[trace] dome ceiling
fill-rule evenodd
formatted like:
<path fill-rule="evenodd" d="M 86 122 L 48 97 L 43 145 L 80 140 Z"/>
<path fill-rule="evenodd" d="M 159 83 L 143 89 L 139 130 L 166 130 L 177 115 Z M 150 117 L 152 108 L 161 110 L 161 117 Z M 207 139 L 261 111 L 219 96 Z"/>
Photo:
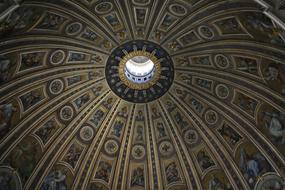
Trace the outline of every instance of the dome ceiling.
<path fill-rule="evenodd" d="M 218 190 L 265 189 L 282 190 L 285 185 L 285 67 L 285 46 L 283 30 L 262 13 L 262 7 L 252 0 L 109 0 L 105 1 L 95 0 L 24 0 L 19 7 L 0 21 L 0 189 L 36 189 L 45 190 L 86 189 L 90 190 L 125 189 Z M 135 50 L 140 50 L 158 59 L 161 67 L 157 80 L 150 80 L 149 86 L 129 85 L 119 75 L 119 66 L 124 57 Z M 8 5 L 10 0 L 0 4 L 0 9 Z"/>

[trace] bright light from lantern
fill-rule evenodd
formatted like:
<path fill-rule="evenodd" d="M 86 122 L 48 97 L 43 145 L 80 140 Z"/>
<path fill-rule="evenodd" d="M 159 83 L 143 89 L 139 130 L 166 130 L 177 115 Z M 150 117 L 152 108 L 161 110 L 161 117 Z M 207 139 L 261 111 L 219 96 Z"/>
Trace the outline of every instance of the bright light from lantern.
<path fill-rule="evenodd" d="M 155 69 L 155 65 L 152 60 L 145 56 L 136 56 L 127 61 L 125 70 L 125 74 L 128 79 L 135 83 L 145 83 L 151 80 L 154 74 Z"/>

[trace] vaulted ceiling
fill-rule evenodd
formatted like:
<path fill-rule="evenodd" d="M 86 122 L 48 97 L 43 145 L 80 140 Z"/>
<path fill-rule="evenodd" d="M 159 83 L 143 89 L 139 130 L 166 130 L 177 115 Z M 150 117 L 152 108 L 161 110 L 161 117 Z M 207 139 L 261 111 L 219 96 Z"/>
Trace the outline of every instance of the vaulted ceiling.
<path fill-rule="evenodd" d="M 245 0 L 81 0 L 24 0 L 19 7 L 0 21 L 0 189 L 86 189 L 90 190 L 121 189 L 143 189 L 202 190 L 263 189 L 282 190 L 285 186 L 285 52 L 284 31 L 263 13 L 263 8 L 254 1 Z M 174 64 L 174 80 L 168 91 L 158 87 L 148 93 L 144 93 L 145 102 L 134 103 L 133 97 L 123 98 L 126 90 L 120 90 L 120 84 L 113 85 L 106 80 L 114 76 L 108 74 L 107 62 L 115 49 L 137 40 L 156 45 L 165 50 Z M 0 6 L 5 8 L 5 1 Z"/>

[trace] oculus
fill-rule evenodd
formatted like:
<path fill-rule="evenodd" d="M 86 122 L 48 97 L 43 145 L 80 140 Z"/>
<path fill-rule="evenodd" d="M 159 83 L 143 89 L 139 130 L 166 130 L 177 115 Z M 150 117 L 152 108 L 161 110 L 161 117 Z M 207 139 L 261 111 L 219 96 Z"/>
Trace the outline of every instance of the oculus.
<path fill-rule="evenodd" d="M 139 103 L 144 103 L 152 101 L 164 95 L 170 88 L 174 79 L 174 69 L 172 60 L 167 52 L 160 46 L 152 42 L 141 40 L 136 40 L 124 44 L 115 49 L 109 57 L 105 70 L 105 75 L 108 83 L 113 92 L 121 98 L 130 102 Z"/>
<path fill-rule="evenodd" d="M 0 166 L 0 176 L 1 182 L 0 180 L 1 189 L 13 189 L 22 190 L 22 184 L 18 172 L 11 168 L 7 166 Z"/>
<path fill-rule="evenodd" d="M 132 52 L 127 54 L 121 61 L 119 67 L 119 74 L 120 78 L 128 87 L 139 90 L 144 89 L 150 88 L 152 86 L 157 82 L 160 76 L 161 70 L 161 68 L 159 60 L 154 56 L 155 52 L 150 53 L 145 51 L 134 51 Z"/>

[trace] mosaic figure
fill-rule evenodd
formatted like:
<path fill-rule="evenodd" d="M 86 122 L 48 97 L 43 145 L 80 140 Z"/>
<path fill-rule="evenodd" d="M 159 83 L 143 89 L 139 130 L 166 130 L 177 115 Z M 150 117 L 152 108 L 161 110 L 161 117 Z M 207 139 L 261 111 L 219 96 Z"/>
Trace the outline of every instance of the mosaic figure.
<path fill-rule="evenodd" d="M 20 70 L 24 70 L 33 68 L 38 67 L 43 65 L 44 61 L 44 59 L 45 53 L 41 52 L 36 52 L 34 53 L 30 53 L 22 54 L 21 65 Z"/>
<path fill-rule="evenodd" d="M 21 183 L 17 173 L 18 172 L 9 167 L 5 166 L 0 166 L 0 190 L 17 190 L 21 188 L 20 186 L 20 182 Z"/>
<path fill-rule="evenodd" d="M 69 62 L 82 62 L 86 60 L 86 54 L 75 52 L 71 52 L 69 55 L 68 63 Z"/>
<path fill-rule="evenodd" d="M 115 29 L 119 27 L 121 26 L 119 25 L 121 25 L 119 20 L 116 14 L 114 13 L 111 14 L 105 17 L 108 23 Z"/>
<path fill-rule="evenodd" d="M 27 183 L 26 182 L 29 178 L 37 164 L 37 162 L 39 159 L 39 155 L 41 155 L 41 151 L 40 147 L 38 143 L 35 139 L 31 138 L 22 141 L 15 147 L 7 158 L 5 162 L 9 163 L 12 167 L 18 171 L 21 178 L 23 184 Z"/>
<path fill-rule="evenodd" d="M 232 186 L 230 185 L 232 184 L 227 183 L 226 185 L 218 178 L 214 176 L 212 176 L 210 181 L 208 183 L 208 190 L 233 190 Z"/>
<path fill-rule="evenodd" d="M 55 119 L 50 119 L 52 120 L 47 121 L 43 126 L 36 131 L 36 135 L 39 136 L 43 143 L 46 144 L 48 141 L 57 130 L 59 127 Z"/>
<path fill-rule="evenodd" d="M 11 128 L 11 120 L 14 114 L 17 110 L 17 108 L 13 106 L 13 104 L 11 103 L 6 104 L 0 105 L 0 133 L 1 135 L 3 131 L 4 132 L 10 129 L 8 128 Z"/>
<path fill-rule="evenodd" d="M 241 27 L 239 23 L 235 17 L 231 17 L 233 18 L 229 18 L 216 22 L 216 23 L 222 32 L 223 35 L 240 34 L 243 34 L 244 33 L 242 28 Z"/>
<path fill-rule="evenodd" d="M 92 90 L 95 96 L 97 97 L 101 95 L 103 87 L 101 85 L 93 88 L 92 89 Z"/>
<path fill-rule="evenodd" d="M 103 161 L 102 160 L 99 164 L 95 177 L 95 178 L 103 180 L 107 182 L 108 183 L 109 181 L 112 168 L 112 165 L 111 167 L 110 163 Z"/>
<path fill-rule="evenodd" d="M 191 85 L 192 83 L 192 76 L 190 75 L 182 75 L 181 77 L 182 81 L 186 83 L 187 85 Z"/>
<path fill-rule="evenodd" d="M 175 113 L 174 118 L 176 122 L 179 126 L 182 131 L 185 127 L 188 127 L 188 124 L 184 119 L 180 112 L 176 112 L 176 115 Z"/>
<path fill-rule="evenodd" d="M 139 125 L 138 125 L 136 129 L 136 140 L 138 141 L 142 141 L 143 139 L 143 134 L 144 130 L 143 132 L 143 126 Z"/>
<path fill-rule="evenodd" d="M 165 167 L 166 179 L 169 184 L 173 182 L 176 182 L 181 180 L 181 178 L 180 178 L 176 163 L 174 162 L 172 162 Z"/>
<path fill-rule="evenodd" d="M 209 56 L 204 56 L 202 57 L 195 57 L 191 58 L 192 64 L 196 65 L 207 66 L 211 65 L 210 58 Z"/>
<path fill-rule="evenodd" d="M 163 123 L 159 122 L 158 124 L 157 122 L 157 126 L 158 134 L 159 138 L 165 137 L 166 135 L 166 133 Z"/>
<path fill-rule="evenodd" d="M 30 91 L 30 92 L 20 97 L 21 100 L 23 105 L 24 110 L 26 110 L 40 102 L 44 97 L 43 98 L 42 93 L 40 89 L 38 89 L 36 90 Z"/>
<path fill-rule="evenodd" d="M 72 168 L 75 168 L 76 164 L 78 161 L 82 152 L 83 152 L 83 148 L 80 145 L 76 144 L 72 144 L 68 151 L 64 157 L 63 160 L 72 166 Z"/>
<path fill-rule="evenodd" d="M 43 29 L 54 30 L 58 30 L 62 24 L 65 20 L 64 18 L 58 15 L 51 13 L 47 13 L 41 22 L 37 27 L 38 28 Z"/>
<path fill-rule="evenodd" d="M 11 78 L 12 67 L 14 66 L 9 58 L 0 55 L 0 84 L 1 84 L 7 81 Z"/>
<path fill-rule="evenodd" d="M 89 94 L 86 94 L 82 96 L 75 100 L 75 103 L 78 109 L 82 108 L 82 106 L 84 106 L 88 101 L 89 103 L 90 98 L 91 98 Z"/>
<path fill-rule="evenodd" d="M 92 117 L 90 121 L 97 127 L 99 124 L 104 115 L 104 112 L 100 109 L 95 112 L 95 113 Z"/>
<path fill-rule="evenodd" d="M 270 87 L 279 92 L 284 96 L 285 96 L 285 66 L 284 64 L 272 63 L 273 64 L 269 64 L 267 68 L 265 69 L 264 73 L 264 77 L 266 81 L 267 81 Z"/>
<path fill-rule="evenodd" d="M 81 37 L 85 39 L 86 40 L 91 41 L 96 43 L 96 44 L 101 42 L 102 40 L 102 38 L 95 32 L 88 28 L 85 28 L 87 29 L 83 32 L 85 33 L 82 33 Z M 82 56 L 80 60 L 83 60 L 83 58 Z M 84 58 L 85 60 L 85 57 Z"/>
<path fill-rule="evenodd" d="M 113 100 L 113 98 L 108 98 L 106 102 L 105 100 L 103 103 L 103 107 L 104 105 L 108 110 L 112 108 Z"/>
<path fill-rule="evenodd" d="M 132 173 L 131 182 L 131 187 L 137 186 L 144 187 L 145 185 L 144 173 L 144 169 L 140 167 L 139 167 L 135 169 L 134 169 Z"/>
<path fill-rule="evenodd" d="M 246 95 L 239 92 L 237 92 L 236 95 L 234 102 L 234 103 L 244 111 L 253 116 L 254 116 L 256 109 L 258 105 L 258 101 Z"/>
<path fill-rule="evenodd" d="M 207 89 L 205 90 L 210 90 L 211 91 L 213 83 L 214 82 L 204 79 L 198 78 L 197 77 L 195 81 L 197 85 L 201 87 Z"/>
<path fill-rule="evenodd" d="M 214 161 L 212 159 L 208 154 L 208 153 L 205 152 L 205 150 L 202 150 L 198 152 L 197 157 L 198 162 L 200 166 L 203 171 L 215 165 Z"/>
<path fill-rule="evenodd" d="M 137 117 L 136 115 L 136 120 L 139 121 L 143 121 L 144 119 L 144 115 L 142 110 L 139 110 L 138 113 Z"/>
<path fill-rule="evenodd" d="M 66 171 L 62 170 L 58 169 L 60 170 L 55 170 L 49 173 L 47 177 L 45 178 L 43 183 L 40 189 L 41 190 L 67 190 L 68 188 L 66 180 L 67 176 L 66 175 Z"/>
<path fill-rule="evenodd" d="M 191 32 L 185 35 L 179 39 L 183 45 L 183 46 L 187 46 L 196 42 L 200 40 L 199 39 L 196 34 L 195 32 L 191 31 Z"/>
<path fill-rule="evenodd" d="M 190 99 L 191 105 L 191 106 L 196 112 L 201 113 L 202 113 L 202 112 L 204 108 L 204 107 L 201 102 L 194 98 L 192 98 Z"/>
<path fill-rule="evenodd" d="M 246 73 L 251 74 L 258 76 L 259 74 L 258 68 L 258 64 L 256 60 L 251 58 L 243 57 L 235 57 L 236 67 L 236 68 L 238 71 Z"/>
<path fill-rule="evenodd" d="M 71 86 L 72 85 L 80 82 L 82 78 L 81 76 L 75 76 L 73 77 L 67 78 L 68 87 L 69 86 Z"/>
<path fill-rule="evenodd" d="M 121 121 L 116 121 L 113 127 L 112 134 L 119 138 L 120 138 L 122 129 L 123 129 L 124 123 Z"/>
<path fill-rule="evenodd" d="M 118 116 L 125 118 L 129 117 L 128 116 L 128 108 L 127 107 L 123 107 L 118 113 Z"/>
<path fill-rule="evenodd" d="M 10 32 L 14 32 L 12 31 L 17 30 L 25 29 L 30 25 L 34 23 L 39 16 L 33 9 L 25 7 L 23 7 L 18 9 L 8 16 L 4 21 L 0 23 L 0 35 L 4 35 L 3 34 L 7 35 L 9 31 Z"/>
<path fill-rule="evenodd" d="M 178 20 L 169 14 L 166 14 L 161 24 L 160 28 L 161 28 L 166 31 L 167 30 Z"/>
<path fill-rule="evenodd" d="M 240 168 L 245 178 L 249 184 L 250 186 L 254 186 L 255 183 L 259 175 L 260 176 L 262 174 L 267 172 L 270 171 L 270 167 L 267 162 L 265 158 L 259 153 L 249 154 L 246 150 L 242 148 L 240 152 L 239 165 Z"/>
<path fill-rule="evenodd" d="M 159 118 L 161 116 L 160 112 L 158 112 L 157 108 L 153 107 L 152 110 L 152 116 L 155 118 Z"/>
<path fill-rule="evenodd" d="M 284 145 L 285 143 L 285 114 L 281 113 L 282 112 L 273 111 L 272 113 L 266 112 L 264 112 L 264 116 L 266 117 L 267 121 L 265 124 L 266 129 L 268 130 L 274 142 L 278 143 L 276 144 Z"/>
<path fill-rule="evenodd" d="M 218 129 L 218 131 L 225 140 L 233 147 L 234 147 L 238 144 L 237 143 L 241 141 L 242 137 L 234 130 L 227 124 L 225 122 L 225 125 L 224 123 L 220 129 Z"/>

